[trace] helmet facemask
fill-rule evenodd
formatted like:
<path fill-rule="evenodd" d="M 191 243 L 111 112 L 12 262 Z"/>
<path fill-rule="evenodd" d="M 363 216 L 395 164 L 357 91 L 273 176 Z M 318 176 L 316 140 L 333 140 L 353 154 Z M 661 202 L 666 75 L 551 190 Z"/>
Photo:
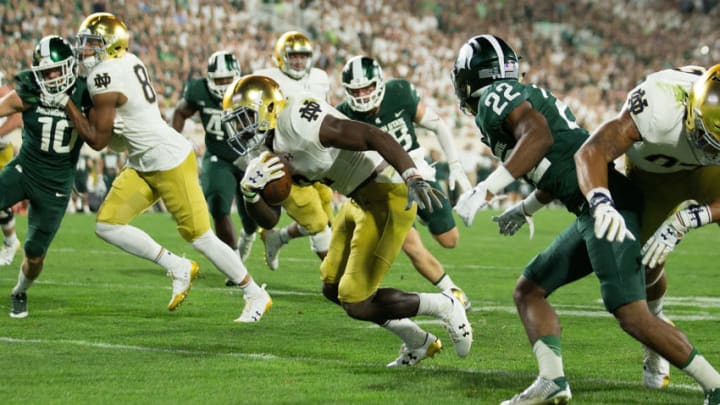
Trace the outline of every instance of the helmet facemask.
<path fill-rule="evenodd" d="M 346 95 L 346 100 L 353 111 L 363 112 L 368 112 L 377 108 L 381 105 L 385 91 L 385 85 L 382 70 L 378 63 L 374 59 L 367 57 L 354 57 L 348 61 L 343 69 L 342 76 L 342 80 Z"/>
<path fill-rule="evenodd" d="M 38 85 L 43 93 L 47 95 L 51 95 L 65 92 L 73 86 L 77 77 L 76 61 L 71 47 L 64 39 L 58 36 L 49 36 L 42 39 L 37 45 L 33 53 L 33 61 L 31 69 Z"/>
<path fill-rule="evenodd" d="M 260 75 L 249 75 L 236 80 L 227 90 L 223 99 L 224 114 L 222 118 L 222 127 L 227 137 L 229 146 L 240 155 L 246 155 L 265 143 L 267 136 L 276 128 L 278 116 L 285 103 L 285 99 L 281 92 L 278 84 L 271 78 Z"/>
<path fill-rule="evenodd" d="M 234 55 L 226 51 L 219 51 L 212 54 L 208 60 L 207 79 L 208 90 L 217 98 L 222 99 L 227 89 L 234 80 L 241 76 L 241 70 L 237 60 Z"/>

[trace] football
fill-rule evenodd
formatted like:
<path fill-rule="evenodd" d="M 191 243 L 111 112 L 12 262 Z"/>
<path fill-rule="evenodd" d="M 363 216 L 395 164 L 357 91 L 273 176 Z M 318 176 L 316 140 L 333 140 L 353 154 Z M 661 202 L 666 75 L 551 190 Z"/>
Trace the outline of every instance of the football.
<path fill-rule="evenodd" d="M 290 193 L 292 184 L 292 179 L 287 160 L 280 155 L 270 154 L 268 159 L 277 156 L 283 164 L 284 175 L 280 178 L 274 180 L 266 184 L 266 186 L 260 191 L 260 195 L 268 204 L 276 206 L 281 205 L 288 197 Z"/>

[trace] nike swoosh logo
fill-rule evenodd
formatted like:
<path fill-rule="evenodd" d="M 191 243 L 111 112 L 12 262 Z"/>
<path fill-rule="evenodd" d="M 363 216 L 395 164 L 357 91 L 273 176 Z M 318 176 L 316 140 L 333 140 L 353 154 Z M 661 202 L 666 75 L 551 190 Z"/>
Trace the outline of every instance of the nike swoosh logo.
<path fill-rule="evenodd" d="M 60 198 L 65 197 L 67 197 L 67 194 L 59 193 L 60 192 L 55 192 L 55 196 Z"/>
<path fill-rule="evenodd" d="M 394 114 L 396 118 L 398 118 L 403 114 L 405 110 L 403 109 L 400 110 Z"/>

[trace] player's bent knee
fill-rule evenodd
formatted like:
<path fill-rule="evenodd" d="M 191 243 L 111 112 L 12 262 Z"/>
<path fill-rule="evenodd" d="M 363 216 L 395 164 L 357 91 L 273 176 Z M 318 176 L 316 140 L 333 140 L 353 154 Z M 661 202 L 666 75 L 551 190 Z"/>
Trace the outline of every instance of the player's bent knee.
<path fill-rule="evenodd" d="M 179 224 L 177 227 L 178 232 L 184 240 L 188 242 L 192 242 L 199 238 L 209 231 L 209 229 L 202 229 Z"/>
<path fill-rule="evenodd" d="M 459 233 L 455 227 L 453 230 L 438 235 L 434 235 L 434 239 L 444 248 L 449 249 L 455 248 L 459 241 Z"/>

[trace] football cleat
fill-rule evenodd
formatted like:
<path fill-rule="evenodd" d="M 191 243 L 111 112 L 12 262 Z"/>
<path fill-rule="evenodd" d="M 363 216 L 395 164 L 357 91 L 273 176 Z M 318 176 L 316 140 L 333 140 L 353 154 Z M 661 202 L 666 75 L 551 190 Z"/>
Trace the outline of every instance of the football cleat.
<path fill-rule="evenodd" d="M 279 231 L 271 230 L 263 230 L 261 233 L 261 237 L 265 245 L 265 257 L 266 263 L 271 270 L 276 270 L 279 266 L 279 251 L 286 242 L 283 242 Z"/>
<path fill-rule="evenodd" d="M 245 306 L 241 314 L 234 322 L 245 323 L 252 323 L 260 321 L 262 317 L 272 306 L 272 300 L 270 296 L 266 291 L 266 286 L 264 283 L 261 287 L 261 294 L 252 297 L 247 295 L 244 296 L 245 302 Z"/>
<path fill-rule="evenodd" d="M 650 389 L 664 389 L 669 385 L 670 377 L 670 363 L 660 355 L 646 346 L 643 346 L 644 351 L 643 362 L 643 385 Z M 669 324 L 674 326 L 674 323 L 668 318 L 661 314 L 659 318 Z"/>
<path fill-rule="evenodd" d="M 451 305 L 449 310 L 442 318 L 445 328 L 448 332 L 454 344 L 456 352 L 459 357 L 465 357 L 469 354 L 472 344 L 473 337 L 471 325 L 467 317 L 464 305 L 459 299 L 455 298 L 455 291 L 460 291 L 453 288 L 441 293 L 451 300 Z"/>
<path fill-rule="evenodd" d="M 461 289 L 457 288 L 458 289 L 453 289 L 451 290 L 454 297 L 458 299 L 463 304 L 464 308 L 467 312 L 471 307 L 471 303 L 468 297 L 465 292 Z"/>
<path fill-rule="evenodd" d="M 247 235 L 244 230 L 241 230 L 240 237 L 238 241 L 237 249 L 241 259 L 244 263 L 248 258 L 252 248 L 253 243 L 256 238 L 256 233 L 254 233 Z"/>
<path fill-rule="evenodd" d="M 25 292 L 21 292 L 23 293 L 13 294 L 10 295 L 10 304 L 11 310 L 9 314 L 11 318 L 25 318 L 28 316 L 27 303 L 27 296 Z"/>
<path fill-rule="evenodd" d="M 402 344 L 400 350 L 400 356 L 395 360 L 386 366 L 390 368 L 408 366 L 414 366 L 424 359 L 433 356 L 442 350 L 442 343 L 437 337 L 427 332 L 425 342 L 421 347 L 413 349 L 409 349 L 405 343 Z"/>
<path fill-rule="evenodd" d="M 566 378 L 562 377 L 552 380 L 542 377 L 538 377 L 526 390 L 521 393 L 516 395 L 510 399 L 502 402 L 501 405 L 563 405 L 569 403 L 572 397 L 569 385 Z"/>
<path fill-rule="evenodd" d="M 16 239 L 14 244 L 10 245 L 3 244 L 2 248 L 0 250 L 0 265 L 10 265 L 13 261 L 15 255 L 19 249 L 21 244 L 19 240 Z"/>
<path fill-rule="evenodd" d="M 172 279 L 172 296 L 168 306 L 168 310 L 173 311 L 184 301 L 191 287 L 192 282 L 197 276 L 199 272 L 199 264 L 193 260 L 183 259 L 186 263 L 183 269 L 175 269 L 167 273 Z"/>

